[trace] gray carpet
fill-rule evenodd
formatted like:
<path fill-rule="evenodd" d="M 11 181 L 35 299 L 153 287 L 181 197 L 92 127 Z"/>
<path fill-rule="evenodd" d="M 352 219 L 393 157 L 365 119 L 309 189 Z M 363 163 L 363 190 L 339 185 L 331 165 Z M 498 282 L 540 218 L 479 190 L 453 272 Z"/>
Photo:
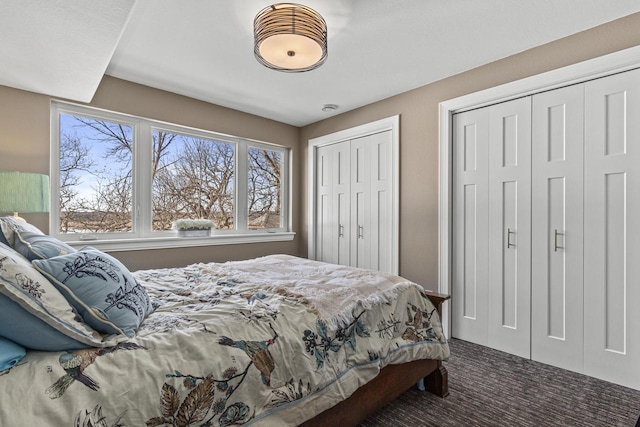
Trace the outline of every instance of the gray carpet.
<path fill-rule="evenodd" d="M 430 426 L 634 426 L 640 414 L 640 391 L 634 390 L 525 359 L 464 341 L 453 339 L 451 343 L 452 358 L 444 364 L 449 372 L 449 396 L 443 400 L 427 392 L 421 392 L 416 389 L 409 390 L 365 421 L 361 426 L 407 427 Z"/>

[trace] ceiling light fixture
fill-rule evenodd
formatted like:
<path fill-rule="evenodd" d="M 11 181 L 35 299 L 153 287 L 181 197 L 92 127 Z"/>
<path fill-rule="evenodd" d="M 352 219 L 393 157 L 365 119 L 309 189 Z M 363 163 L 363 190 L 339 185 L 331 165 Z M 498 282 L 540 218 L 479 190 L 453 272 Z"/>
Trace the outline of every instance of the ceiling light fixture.
<path fill-rule="evenodd" d="M 310 8 L 302 5 L 291 3 L 278 3 L 265 8 L 258 13 L 254 21 L 254 53 L 257 60 L 266 67 L 279 71 L 288 72 L 303 72 L 312 70 L 319 67 L 327 60 L 327 28 L 325 20 L 317 12 Z"/>
<path fill-rule="evenodd" d="M 338 105 L 334 104 L 326 104 L 322 107 L 322 111 L 325 112 L 330 112 L 334 111 L 338 109 Z"/>

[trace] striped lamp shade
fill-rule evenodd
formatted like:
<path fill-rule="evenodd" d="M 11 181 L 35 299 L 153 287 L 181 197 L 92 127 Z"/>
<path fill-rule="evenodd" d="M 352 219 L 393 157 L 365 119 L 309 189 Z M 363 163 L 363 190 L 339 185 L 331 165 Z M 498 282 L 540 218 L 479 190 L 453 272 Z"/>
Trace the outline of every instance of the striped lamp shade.
<path fill-rule="evenodd" d="M 49 212 L 49 177 L 46 175 L 31 173 L 17 172 L 0 172 L 0 212 L 19 212 L 26 213 Z"/>

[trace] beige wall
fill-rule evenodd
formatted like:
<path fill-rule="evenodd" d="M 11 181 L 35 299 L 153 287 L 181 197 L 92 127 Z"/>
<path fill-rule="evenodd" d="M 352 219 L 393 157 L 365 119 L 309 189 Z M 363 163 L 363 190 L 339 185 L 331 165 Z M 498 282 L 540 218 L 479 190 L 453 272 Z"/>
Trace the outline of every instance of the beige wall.
<path fill-rule="evenodd" d="M 400 114 L 400 178 L 401 182 L 400 207 L 400 274 L 433 290 L 437 289 L 438 261 L 438 160 L 439 156 L 438 105 L 443 101 L 575 63 L 640 44 L 640 14 L 635 14 L 604 25 L 460 74 L 305 127 L 301 131 L 301 147 L 299 160 L 305 181 L 301 188 L 307 188 L 307 144 L 310 139 L 394 115 Z M 302 204 L 301 229 L 307 229 L 307 199 L 306 193 L 301 200 Z M 307 235 L 300 239 L 300 254 L 307 255 Z M 465 54 L 452 51 L 452 55 Z"/>
<path fill-rule="evenodd" d="M 401 160 L 400 274 L 431 289 L 437 289 L 438 225 L 438 104 L 442 101 L 640 44 L 640 13 L 630 16 L 417 89 L 299 129 L 291 126 L 166 92 L 105 76 L 90 105 L 112 110 L 279 144 L 292 147 L 293 230 L 297 233 L 295 241 L 289 242 L 143 251 L 113 253 L 132 269 L 184 265 L 192 262 L 243 259 L 277 252 L 307 256 L 307 152 L 306 148 L 309 139 L 352 127 L 397 114 L 401 116 Z M 50 97 L 0 86 L 0 169 L 49 173 L 49 123 Z M 47 229 L 47 214 L 33 214 L 25 217 L 43 229 Z"/>
<path fill-rule="evenodd" d="M 277 252 L 298 255 L 300 230 L 299 215 L 300 198 L 298 153 L 299 129 L 292 126 L 133 83 L 105 76 L 92 101 L 89 105 L 115 111 L 272 143 L 276 143 L 292 148 L 291 154 L 293 159 L 292 176 L 293 230 L 298 233 L 293 241 L 273 243 L 231 245 L 144 251 L 114 252 L 113 255 L 121 259 L 131 270 L 185 265 L 193 262 L 221 261 L 250 258 Z M 0 86 L 0 171 L 14 170 L 49 174 L 50 134 L 50 105 L 51 97 Z M 48 231 L 48 214 L 24 214 L 25 218 L 45 231 Z"/>

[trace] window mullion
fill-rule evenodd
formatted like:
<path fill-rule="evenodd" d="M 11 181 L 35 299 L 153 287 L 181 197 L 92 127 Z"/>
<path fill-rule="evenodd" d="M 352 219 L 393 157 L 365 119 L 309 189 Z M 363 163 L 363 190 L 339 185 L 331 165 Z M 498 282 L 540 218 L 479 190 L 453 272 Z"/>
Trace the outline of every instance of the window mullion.
<path fill-rule="evenodd" d="M 50 205 L 49 228 L 49 233 L 56 235 L 60 235 L 60 214 L 59 212 L 60 206 L 60 124 L 59 111 L 54 104 L 51 109 L 51 128 L 50 167 Z"/>
<path fill-rule="evenodd" d="M 151 235 L 152 229 L 152 168 L 153 148 L 151 128 L 149 123 L 144 121 L 140 121 L 136 124 L 134 150 L 136 167 L 134 170 L 134 214 L 135 234 L 144 237 Z"/>
<path fill-rule="evenodd" d="M 234 190 L 235 196 L 235 218 L 238 232 L 244 233 L 248 231 L 248 178 L 248 147 L 247 143 L 243 141 L 239 141 L 236 146 L 236 156 L 235 179 L 236 185 Z"/>
<path fill-rule="evenodd" d="M 292 183 L 291 168 L 291 161 L 290 152 L 286 150 L 282 150 L 281 191 L 281 212 L 283 216 L 281 220 L 281 226 L 283 229 L 288 231 L 292 229 L 292 218 L 291 187 Z"/>

